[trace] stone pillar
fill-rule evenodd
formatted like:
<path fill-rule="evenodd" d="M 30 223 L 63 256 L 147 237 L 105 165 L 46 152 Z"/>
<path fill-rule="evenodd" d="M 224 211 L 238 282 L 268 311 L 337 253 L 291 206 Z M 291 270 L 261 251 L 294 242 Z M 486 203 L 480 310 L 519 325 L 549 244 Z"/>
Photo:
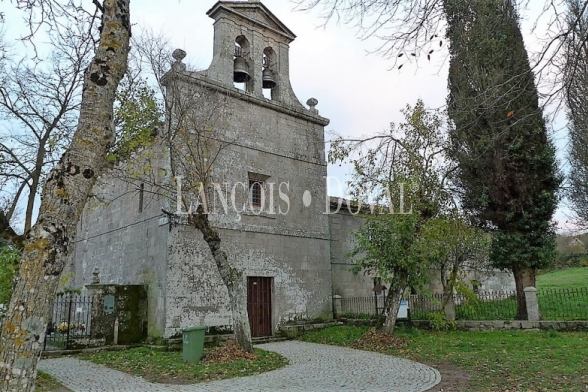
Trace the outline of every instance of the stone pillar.
<path fill-rule="evenodd" d="M 538 322 L 540 318 L 540 315 L 537 296 L 537 291 L 535 287 L 531 286 L 524 288 L 525 299 L 526 303 L 528 317 L 528 321 Z"/>
<path fill-rule="evenodd" d="M 333 295 L 333 315 L 334 319 L 336 319 L 340 316 L 342 315 L 342 311 L 341 302 L 342 297 L 339 295 Z"/>

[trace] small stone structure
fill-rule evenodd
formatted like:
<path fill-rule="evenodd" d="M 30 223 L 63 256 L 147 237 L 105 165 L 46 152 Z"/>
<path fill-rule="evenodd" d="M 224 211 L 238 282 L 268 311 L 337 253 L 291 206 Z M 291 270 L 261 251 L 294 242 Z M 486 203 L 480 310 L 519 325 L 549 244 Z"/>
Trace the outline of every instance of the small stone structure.
<path fill-rule="evenodd" d="M 127 285 L 94 284 L 85 286 L 93 298 L 91 314 L 91 334 L 90 339 L 96 341 L 104 341 L 106 345 L 118 344 L 123 345 L 143 342 L 147 336 L 147 293 L 145 287 L 141 285 Z"/>

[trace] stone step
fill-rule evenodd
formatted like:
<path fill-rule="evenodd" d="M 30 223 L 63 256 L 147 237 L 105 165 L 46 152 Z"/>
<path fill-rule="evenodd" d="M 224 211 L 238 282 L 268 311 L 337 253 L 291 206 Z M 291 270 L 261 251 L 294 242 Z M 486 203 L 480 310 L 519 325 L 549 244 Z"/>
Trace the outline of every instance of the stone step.
<path fill-rule="evenodd" d="M 260 344 L 277 342 L 289 340 L 289 338 L 280 336 L 269 336 L 265 337 L 260 337 L 252 338 L 252 341 L 254 345 Z"/>

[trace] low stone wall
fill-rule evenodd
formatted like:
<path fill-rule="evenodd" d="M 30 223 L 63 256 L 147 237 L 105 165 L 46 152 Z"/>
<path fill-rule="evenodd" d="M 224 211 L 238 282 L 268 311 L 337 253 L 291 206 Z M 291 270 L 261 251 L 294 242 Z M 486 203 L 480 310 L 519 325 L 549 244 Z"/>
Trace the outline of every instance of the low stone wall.
<path fill-rule="evenodd" d="M 457 320 L 457 329 L 464 331 L 490 331 L 513 330 L 542 330 L 565 331 L 573 332 L 584 331 L 588 331 L 588 321 L 489 321 Z M 412 326 L 419 328 L 430 329 L 430 321 L 426 320 L 412 320 Z"/>
<path fill-rule="evenodd" d="M 291 325 L 280 325 L 279 329 L 283 337 L 294 338 L 301 335 L 306 332 L 317 329 L 321 329 L 337 325 L 342 325 L 343 323 L 336 321 L 327 321 L 329 322 L 319 323 L 293 324 Z"/>

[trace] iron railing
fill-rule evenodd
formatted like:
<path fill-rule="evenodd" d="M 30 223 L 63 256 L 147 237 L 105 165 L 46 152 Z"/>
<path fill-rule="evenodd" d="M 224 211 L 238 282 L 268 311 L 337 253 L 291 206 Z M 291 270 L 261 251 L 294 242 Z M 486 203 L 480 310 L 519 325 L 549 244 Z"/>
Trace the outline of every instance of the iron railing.
<path fill-rule="evenodd" d="M 537 292 L 540 314 L 544 320 L 562 321 L 583 320 L 588 320 L 588 287 L 581 287 L 577 288 L 553 289 L 539 289 Z"/>
<path fill-rule="evenodd" d="M 517 310 L 516 291 L 493 291 L 479 292 L 475 296 L 455 295 L 452 297 L 455 307 L 455 317 L 459 320 L 514 320 Z M 443 294 L 437 294 L 435 295 L 411 295 L 409 301 L 409 305 L 411 312 L 411 318 L 416 320 L 429 319 L 430 313 L 442 311 L 443 302 Z"/>
<path fill-rule="evenodd" d="M 477 292 L 476 297 L 461 295 L 453 295 L 456 320 L 514 320 L 517 313 L 517 294 L 515 290 Z M 537 289 L 537 295 L 540 313 L 543 320 L 552 321 L 588 320 L 588 287 L 580 288 L 554 289 Z M 341 299 L 341 308 L 343 315 L 348 317 L 371 318 L 381 315 L 384 301 L 384 295 L 364 297 L 350 297 Z M 431 313 L 442 311 L 443 295 L 438 294 L 434 295 L 409 295 L 410 318 L 414 320 L 425 320 L 430 319 Z"/>
<path fill-rule="evenodd" d="M 58 350 L 71 348 L 72 342 L 77 340 L 90 338 L 91 322 L 92 298 L 82 296 L 75 294 L 66 294 L 55 297 L 51 318 L 48 324 L 45 342 L 45 350 Z"/>

